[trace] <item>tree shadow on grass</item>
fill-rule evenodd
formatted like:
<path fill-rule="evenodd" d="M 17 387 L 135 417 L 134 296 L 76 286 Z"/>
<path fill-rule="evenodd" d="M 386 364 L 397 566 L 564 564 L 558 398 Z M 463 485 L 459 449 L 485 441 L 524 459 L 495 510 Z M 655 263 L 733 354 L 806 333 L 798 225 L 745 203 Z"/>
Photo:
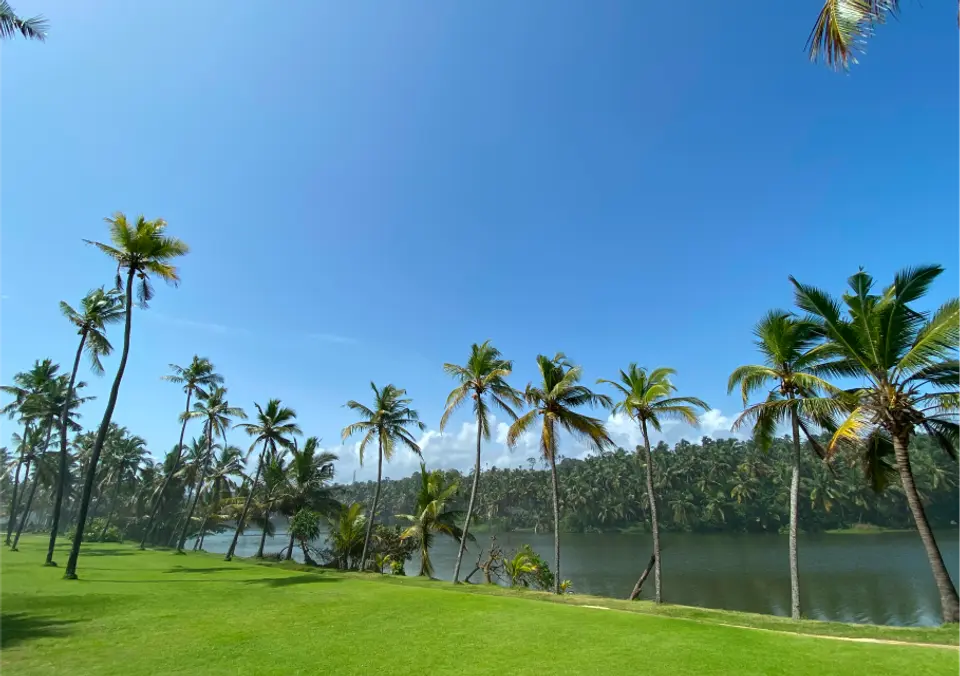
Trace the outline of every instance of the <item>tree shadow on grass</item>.
<path fill-rule="evenodd" d="M 103 548 L 95 549 L 89 549 L 85 547 L 81 549 L 81 558 L 85 556 L 131 556 L 135 555 L 135 552 L 121 549 Z"/>
<path fill-rule="evenodd" d="M 239 566 L 205 567 L 199 567 L 193 568 L 185 566 L 176 566 L 166 571 L 162 571 L 166 574 L 172 574 L 183 573 L 187 574 L 196 573 L 203 574 L 229 571 L 236 572 L 242 570 Z"/>
<path fill-rule="evenodd" d="M 69 625 L 75 624 L 78 620 L 64 620 L 41 616 L 34 616 L 22 613 L 0 613 L 0 648 L 5 649 L 34 639 L 50 637 L 61 637 L 67 635 Z"/>
<path fill-rule="evenodd" d="M 301 575 L 281 578 L 265 578 L 245 580 L 245 584 L 260 584 L 274 588 L 280 588 L 299 585 L 326 582 L 334 582 L 339 581 L 339 578 L 326 577 L 322 575 L 306 573 Z"/>

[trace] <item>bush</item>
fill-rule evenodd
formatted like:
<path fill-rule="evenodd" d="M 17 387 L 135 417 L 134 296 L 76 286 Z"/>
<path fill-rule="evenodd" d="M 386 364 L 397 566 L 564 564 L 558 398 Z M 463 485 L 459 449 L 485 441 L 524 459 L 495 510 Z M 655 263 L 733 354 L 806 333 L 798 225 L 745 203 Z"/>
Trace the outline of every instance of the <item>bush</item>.
<path fill-rule="evenodd" d="M 98 541 L 122 543 L 122 536 L 118 526 L 112 525 L 103 533 L 104 526 L 107 524 L 105 518 L 96 518 L 87 524 L 86 530 L 84 534 L 84 540 L 89 541 Z"/>

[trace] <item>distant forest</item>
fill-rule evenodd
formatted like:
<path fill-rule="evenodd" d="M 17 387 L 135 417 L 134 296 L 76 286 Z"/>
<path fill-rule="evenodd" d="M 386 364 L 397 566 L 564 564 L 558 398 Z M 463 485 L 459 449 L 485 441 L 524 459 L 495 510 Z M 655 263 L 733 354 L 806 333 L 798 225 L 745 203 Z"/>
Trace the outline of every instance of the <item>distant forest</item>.
<path fill-rule="evenodd" d="M 671 448 L 662 441 L 653 449 L 656 491 L 661 530 L 697 532 L 778 532 L 787 528 L 790 473 L 790 440 L 785 437 L 777 440 L 766 454 L 749 441 L 703 438 L 699 444 L 682 441 Z M 585 459 L 564 459 L 558 464 L 562 531 L 568 532 L 647 530 L 649 522 L 642 455 L 621 449 Z M 914 528 L 913 521 L 895 472 L 889 471 L 887 488 L 879 493 L 867 484 L 857 458 L 839 455 L 826 464 L 807 443 L 802 456 L 799 523 L 801 531 L 812 532 L 869 524 L 889 528 Z M 481 474 L 476 522 L 498 531 L 517 530 L 552 532 L 550 473 L 531 458 L 527 469 L 490 469 Z M 948 527 L 958 522 L 957 466 L 927 436 L 919 436 L 912 441 L 911 461 L 927 514 L 933 527 Z M 380 518 L 394 524 L 394 515 L 410 512 L 419 480 L 419 472 L 405 479 L 383 481 Z M 372 501 L 374 481 L 335 486 L 335 496 L 344 503 Z M 471 475 L 448 469 L 447 478 L 461 480 L 456 508 L 466 510 Z"/>

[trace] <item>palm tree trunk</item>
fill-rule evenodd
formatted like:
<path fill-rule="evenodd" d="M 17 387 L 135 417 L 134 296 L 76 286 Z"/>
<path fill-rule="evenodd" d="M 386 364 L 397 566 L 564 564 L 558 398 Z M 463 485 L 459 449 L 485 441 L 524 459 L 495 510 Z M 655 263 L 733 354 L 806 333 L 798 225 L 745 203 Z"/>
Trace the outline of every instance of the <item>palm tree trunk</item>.
<path fill-rule="evenodd" d="M 161 499 L 173 475 L 177 470 L 182 456 L 185 431 L 188 420 L 185 415 L 190 413 L 190 404 L 193 391 L 191 387 L 187 392 L 184 421 L 183 419 L 177 448 L 178 448 L 177 456 L 172 468 L 171 472 L 166 475 L 159 489 L 155 494 L 147 527 L 144 532 L 139 547 L 141 550 L 145 549 L 145 545 L 155 526 L 155 521 L 159 508 Z"/>
<path fill-rule="evenodd" d="M 24 529 L 30 513 L 33 501 L 39 482 L 38 478 L 35 470 L 35 475 L 31 485 L 30 491 L 14 538 L 12 544 L 11 551 L 18 551 L 17 546 L 22 533 Z"/>
<path fill-rule="evenodd" d="M 59 469 L 53 509 L 53 514 L 45 566 L 55 566 L 56 564 L 53 560 L 55 546 L 58 533 L 62 503 L 66 485 L 68 468 L 68 452 L 67 429 L 71 400 L 81 357 L 89 329 L 85 328 L 81 332 L 80 342 L 76 353 L 61 417 L 59 428 L 60 440 Z"/>
<path fill-rule="evenodd" d="M 800 441 L 799 420 L 797 411 L 794 407 L 791 414 L 793 439 L 793 451 L 791 481 L 790 489 L 789 558 L 791 593 L 791 618 L 796 621 L 801 618 L 797 536 L 798 530 L 798 511 L 800 468 L 800 456 L 801 450 Z M 791 399 L 795 398 L 791 393 Z"/>
<path fill-rule="evenodd" d="M 653 462 L 646 421 L 641 419 L 641 426 L 644 444 L 646 467 L 646 480 L 653 540 L 653 554 L 655 558 L 654 570 L 655 576 L 655 602 L 658 604 L 662 603 L 661 560 L 661 549 L 657 509 L 653 481 Z"/>
<path fill-rule="evenodd" d="M 17 464 L 10 508 L 8 517 L 5 544 L 9 546 L 11 543 L 11 538 L 17 510 L 18 490 L 20 486 L 20 471 L 24 464 L 25 452 L 21 450 L 20 457 Z M 29 422 L 24 425 L 23 439 L 25 443 L 29 434 Z M 24 476 L 24 483 L 26 483 L 29 467 L 27 472 Z"/>
<path fill-rule="evenodd" d="M 193 549 L 195 551 L 202 551 L 202 547 L 205 531 L 205 526 L 207 522 L 209 514 L 209 511 L 205 511 L 202 521 L 200 525 L 198 535 L 195 543 Z"/>
<path fill-rule="evenodd" d="M 183 525 L 177 544 L 177 552 L 182 553 L 187 534 L 188 527 L 197 506 L 204 484 L 204 470 L 211 455 L 213 453 L 212 428 L 208 421 L 206 433 L 206 451 L 198 470 L 198 482 L 193 501 L 186 520 Z"/>
<path fill-rule="evenodd" d="M 555 458 L 555 452 L 551 452 L 549 459 L 551 472 L 553 499 L 554 525 L 554 549 L 555 559 L 554 582 L 554 593 L 560 594 L 560 544 L 559 521 L 560 517 L 559 508 L 559 494 L 558 479 Z"/>
<path fill-rule="evenodd" d="M 245 502 L 242 512 L 237 524 L 233 539 L 224 560 L 228 561 L 232 560 L 237 544 L 240 533 L 242 529 L 261 473 L 264 454 L 266 450 L 266 445 L 258 458 L 258 463 L 257 470 L 248 495 Z"/>
<path fill-rule="evenodd" d="M 471 492 L 456 561 L 453 578 L 453 583 L 458 584 L 462 558 L 465 550 L 478 487 L 481 468 L 481 439 L 482 439 L 480 419 L 478 414 L 478 420 L 474 476 L 472 484 Z"/>
<path fill-rule="evenodd" d="M 269 508 L 265 509 L 264 521 L 261 536 L 257 553 L 256 552 L 255 558 L 262 559 L 265 542 L 265 540 L 269 526 L 270 512 Z"/>
<path fill-rule="evenodd" d="M 117 503 L 122 481 L 123 469 L 122 462 L 121 465 L 118 469 L 118 474 L 116 483 L 114 489 L 113 495 L 110 502 L 110 510 L 107 518 L 99 536 L 97 540 L 103 542 L 116 510 Z"/>
<path fill-rule="evenodd" d="M 87 473 L 84 484 L 77 521 L 77 526 L 64 576 L 65 579 L 77 579 L 76 570 L 88 511 L 96 477 L 97 464 L 103 447 L 116 404 L 129 353 L 131 332 L 133 304 L 133 289 L 135 268 L 129 267 L 126 280 L 124 342 L 118 369 L 110 393 L 106 409 L 92 449 Z"/>
<path fill-rule="evenodd" d="M 379 500 L 381 487 L 382 469 L 383 454 L 382 437 L 380 437 L 378 443 L 378 463 L 377 478 L 374 498 L 368 521 L 360 562 L 360 571 L 366 571 L 366 560 L 374 522 Z"/>
<path fill-rule="evenodd" d="M 941 554 L 928 521 L 913 478 L 908 449 L 910 431 L 904 431 L 899 434 L 892 434 L 897 467 L 906 498 L 928 557 L 932 572 L 940 594 L 943 623 L 956 623 L 960 618 L 960 604 L 957 591 L 944 564 Z"/>
<path fill-rule="evenodd" d="M 294 535 L 292 532 L 290 533 L 289 544 L 286 553 L 285 559 L 288 561 L 292 560 L 292 553 L 294 545 Z M 289 524 L 288 527 L 289 529 Z"/>

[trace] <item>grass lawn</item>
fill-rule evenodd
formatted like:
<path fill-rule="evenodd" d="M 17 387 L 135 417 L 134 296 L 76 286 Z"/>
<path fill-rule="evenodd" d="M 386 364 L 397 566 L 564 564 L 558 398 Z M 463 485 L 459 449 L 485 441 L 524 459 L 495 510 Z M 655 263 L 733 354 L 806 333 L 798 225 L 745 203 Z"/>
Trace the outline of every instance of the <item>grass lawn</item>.
<path fill-rule="evenodd" d="M 259 565 L 203 554 L 178 556 L 166 551 L 139 552 L 133 545 L 89 545 L 81 556 L 78 581 L 62 581 L 62 569 L 41 567 L 45 545 L 38 536 L 22 539 L 19 553 L 2 550 L 2 666 L 7 674 L 37 674 L 333 674 L 587 674 L 898 674 L 957 674 L 960 662 L 957 649 L 869 644 L 724 626 L 727 615 L 681 618 L 692 609 L 665 608 L 663 614 L 620 612 L 611 599 L 604 600 L 609 610 L 582 607 L 572 602 L 545 603 L 536 595 L 458 587 L 449 584 L 301 570 L 283 565 Z M 893 631 L 900 640 L 956 640 L 955 629 Z"/>

